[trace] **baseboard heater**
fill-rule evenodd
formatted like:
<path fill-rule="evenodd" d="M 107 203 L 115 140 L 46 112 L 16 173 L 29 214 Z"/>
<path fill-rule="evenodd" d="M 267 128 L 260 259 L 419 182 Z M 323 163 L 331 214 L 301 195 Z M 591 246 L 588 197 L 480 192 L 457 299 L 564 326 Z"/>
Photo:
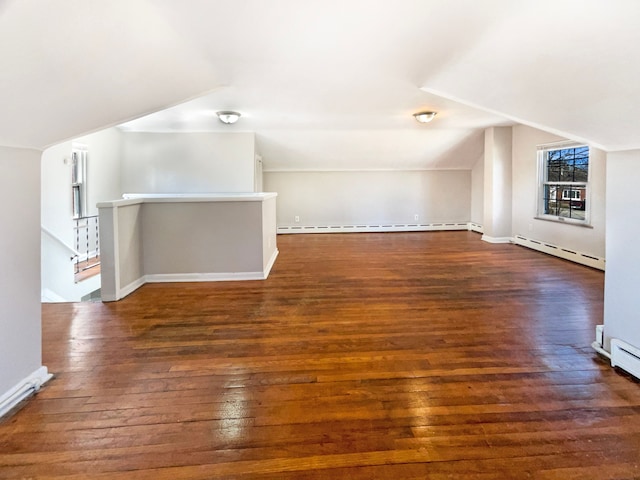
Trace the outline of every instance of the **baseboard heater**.
<path fill-rule="evenodd" d="M 596 340 L 592 343 L 592 347 L 597 353 L 610 360 L 612 355 L 604 349 L 604 325 L 597 325 L 595 330 L 596 334 Z"/>
<path fill-rule="evenodd" d="M 605 270 L 605 259 L 560 246 L 537 240 L 528 238 L 521 235 L 515 235 L 513 239 L 513 243 L 567 260 L 601 270 Z"/>
<path fill-rule="evenodd" d="M 618 339 L 611 339 L 611 363 L 612 367 L 617 367 L 629 373 L 640 380 L 640 349 L 626 343 Z"/>
<path fill-rule="evenodd" d="M 0 396 L 0 417 L 2 417 L 13 409 L 26 399 L 37 392 L 42 386 L 54 376 L 49 373 L 46 367 L 42 366 L 4 394 Z"/>
<path fill-rule="evenodd" d="M 327 233 L 367 232 L 390 232 L 433 231 L 456 230 L 470 230 L 469 222 L 443 222 L 444 223 L 414 224 L 380 224 L 374 225 L 366 224 L 344 225 L 316 226 L 277 226 L 277 234 Z M 477 230 L 482 226 L 476 225 Z"/>

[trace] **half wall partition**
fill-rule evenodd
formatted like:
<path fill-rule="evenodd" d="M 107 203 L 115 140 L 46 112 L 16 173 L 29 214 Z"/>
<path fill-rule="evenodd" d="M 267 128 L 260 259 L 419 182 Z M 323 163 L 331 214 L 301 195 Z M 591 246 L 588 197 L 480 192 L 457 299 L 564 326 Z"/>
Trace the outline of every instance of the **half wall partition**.
<path fill-rule="evenodd" d="M 148 282 L 173 282 L 251 280 L 267 279 L 278 253 L 276 242 L 276 193 L 248 193 L 244 194 L 157 194 L 124 195 L 125 199 L 99 203 L 101 252 L 102 258 L 102 300 L 117 301 Z"/>

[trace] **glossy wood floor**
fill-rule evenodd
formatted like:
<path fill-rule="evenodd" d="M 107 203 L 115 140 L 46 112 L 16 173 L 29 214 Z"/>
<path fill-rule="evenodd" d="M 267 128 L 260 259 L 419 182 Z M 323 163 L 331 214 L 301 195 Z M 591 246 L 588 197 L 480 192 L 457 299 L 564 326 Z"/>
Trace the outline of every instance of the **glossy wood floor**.
<path fill-rule="evenodd" d="M 19 412 L 0 423 L 0 478 L 131 479 L 369 479 L 640 479 L 640 385 L 599 360 L 589 347 L 603 311 L 603 273 L 512 245 L 491 245 L 469 232 L 414 233 L 278 236 L 280 255 L 268 281 L 147 285 L 119 303 L 43 305 L 44 363 L 58 376 Z"/>

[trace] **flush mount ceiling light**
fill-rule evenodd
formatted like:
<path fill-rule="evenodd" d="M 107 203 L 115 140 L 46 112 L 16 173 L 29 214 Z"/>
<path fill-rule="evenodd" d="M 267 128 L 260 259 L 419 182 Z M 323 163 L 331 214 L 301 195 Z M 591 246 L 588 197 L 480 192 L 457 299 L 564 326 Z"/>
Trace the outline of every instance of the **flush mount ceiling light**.
<path fill-rule="evenodd" d="M 216 113 L 221 122 L 225 123 L 226 124 L 232 124 L 236 122 L 237 122 L 241 115 L 240 113 L 232 111 L 220 111 Z"/>
<path fill-rule="evenodd" d="M 417 121 L 421 123 L 426 123 L 430 122 L 434 118 L 437 113 L 437 112 L 430 111 L 427 111 L 423 112 L 415 113 L 414 116 Z"/>

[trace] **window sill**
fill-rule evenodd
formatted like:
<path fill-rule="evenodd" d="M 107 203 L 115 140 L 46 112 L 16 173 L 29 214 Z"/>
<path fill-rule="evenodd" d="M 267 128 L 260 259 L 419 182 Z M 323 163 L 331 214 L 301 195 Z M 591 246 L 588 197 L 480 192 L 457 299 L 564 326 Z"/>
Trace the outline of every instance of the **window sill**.
<path fill-rule="evenodd" d="M 556 223 L 574 226 L 592 229 L 595 228 L 591 224 L 587 223 L 580 222 L 562 217 L 552 216 L 535 216 L 534 219 Z"/>

